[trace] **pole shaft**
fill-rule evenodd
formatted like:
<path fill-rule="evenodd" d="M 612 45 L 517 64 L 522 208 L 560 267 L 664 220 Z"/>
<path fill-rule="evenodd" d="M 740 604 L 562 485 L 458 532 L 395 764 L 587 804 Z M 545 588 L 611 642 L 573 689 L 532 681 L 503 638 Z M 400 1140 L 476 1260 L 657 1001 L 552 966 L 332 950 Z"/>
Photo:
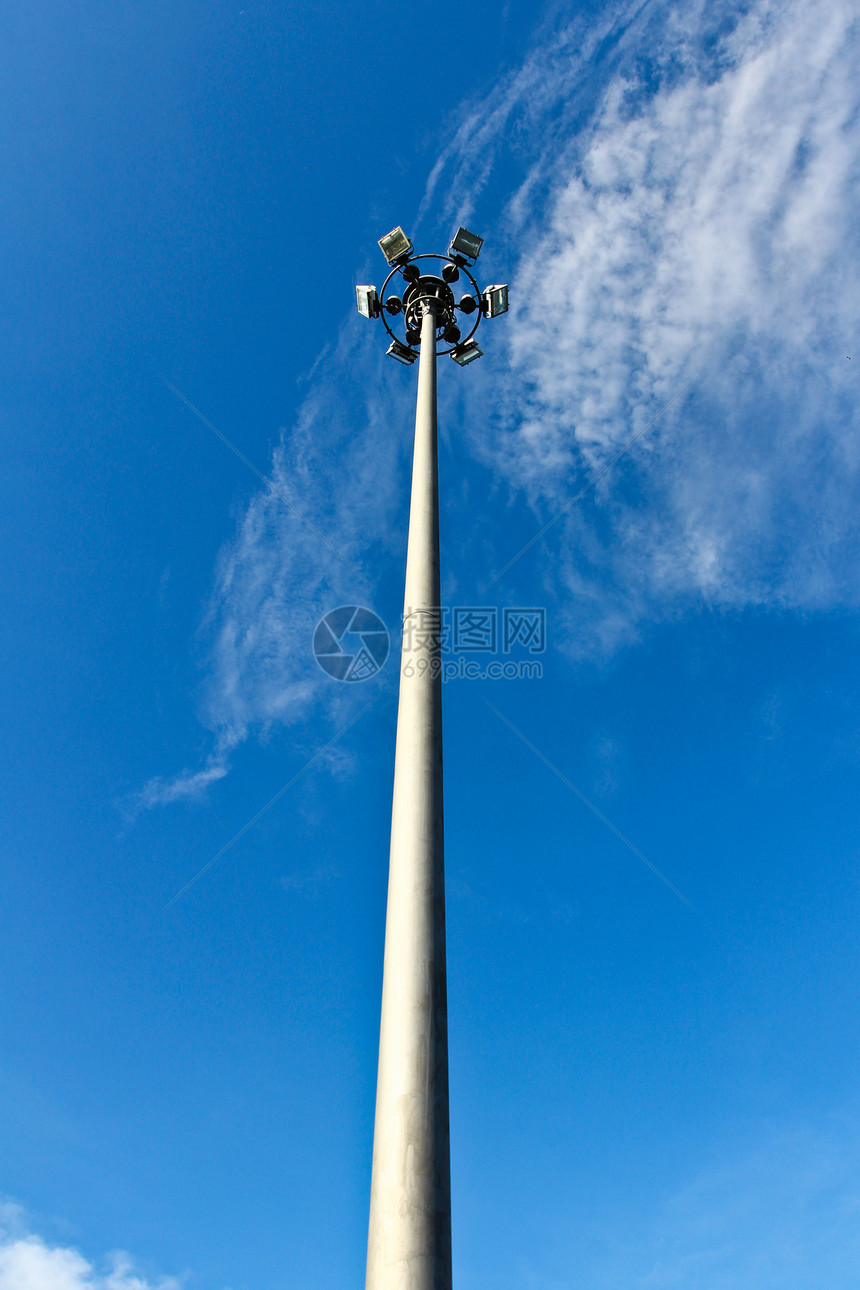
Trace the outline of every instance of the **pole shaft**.
<path fill-rule="evenodd" d="M 422 320 L 396 746 L 377 1093 L 374 1138 L 366 1290 L 451 1290 L 451 1237 L 442 775 L 441 650 L 436 393 L 435 314 L 429 307 Z"/>

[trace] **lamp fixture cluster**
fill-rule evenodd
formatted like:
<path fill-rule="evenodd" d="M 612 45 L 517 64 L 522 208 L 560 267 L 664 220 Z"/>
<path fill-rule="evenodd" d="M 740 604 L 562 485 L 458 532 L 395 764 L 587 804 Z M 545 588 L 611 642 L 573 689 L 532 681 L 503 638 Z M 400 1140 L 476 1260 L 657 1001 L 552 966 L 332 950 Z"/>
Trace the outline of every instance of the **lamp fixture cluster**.
<path fill-rule="evenodd" d="M 380 293 L 373 285 L 356 285 L 357 312 L 369 319 L 380 318 L 391 340 L 387 354 L 404 365 L 412 365 L 419 353 L 422 315 L 430 307 L 435 315 L 437 353 L 447 354 L 462 367 L 483 355 L 474 336 L 481 318 L 498 316 L 508 311 L 508 284 L 491 284 L 481 291 L 471 271 L 483 245 L 482 237 L 460 227 L 452 240 L 447 254 L 416 254 L 411 240 L 399 225 L 378 241 L 390 269 Z M 452 285 L 460 280 L 462 272 L 472 290 L 455 299 Z M 418 262 L 428 260 L 442 261 L 440 273 L 425 272 Z M 406 337 L 397 336 L 388 321 L 402 315 Z M 457 312 L 475 319 L 465 336 L 456 318 Z M 385 294 L 396 275 L 401 276 L 401 294 Z"/>

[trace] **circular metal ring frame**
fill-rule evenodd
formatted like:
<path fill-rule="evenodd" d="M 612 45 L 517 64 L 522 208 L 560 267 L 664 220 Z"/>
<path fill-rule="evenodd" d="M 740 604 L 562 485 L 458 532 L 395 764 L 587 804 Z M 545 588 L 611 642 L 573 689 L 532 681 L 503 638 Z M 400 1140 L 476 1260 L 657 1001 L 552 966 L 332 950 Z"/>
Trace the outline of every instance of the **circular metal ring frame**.
<path fill-rule="evenodd" d="M 470 331 L 455 344 L 446 349 L 439 349 L 440 339 L 436 338 L 436 356 L 449 355 L 467 343 L 473 337 L 482 318 L 481 293 L 476 280 L 467 266 L 457 263 L 452 257 L 433 253 L 423 253 L 411 257 L 394 265 L 387 276 L 380 291 L 380 314 L 385 328 L 391 338 L 401 344 L 405 343 L 392 329 L 387 322 L 384 298 L 389 283 L 396 273 L 400 273 L 407 264 L 414 263 L 419 260 L 432 259 L 452 264 L 461 272 L 465 273 L 474 290 L 476 298 L 476 317 Z M 407 346 L 417 356 L 420 351 L 407 344 Z"/>

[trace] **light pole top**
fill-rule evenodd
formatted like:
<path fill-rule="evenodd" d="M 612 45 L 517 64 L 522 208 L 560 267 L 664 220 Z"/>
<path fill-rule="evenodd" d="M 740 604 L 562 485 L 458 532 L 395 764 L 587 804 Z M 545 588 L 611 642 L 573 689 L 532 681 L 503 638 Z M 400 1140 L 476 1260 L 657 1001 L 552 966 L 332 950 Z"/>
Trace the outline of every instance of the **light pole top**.
<path fill-rule="evenodd" d="M 418 356 L 421 340 L 421 321 L 425 312 L 432 309 L 436 324 L 436 354 L 447 354 L 462 367 L 483 355 L 474 335 L 482 318 L 498 316 L 508 310 L 508 284 L 494 284 L 481 291 L 472 271 L 483 244 L 482 238 L 461 226 L 452 240 L 447 255 L 432 253 L 416 254 L 411 240 L 398 225 L 378 242 L 391 268 L 380 292 L 372 285 L 357 285 L 356 290 L 357 309 L 365 318 L 381 318 L 391 341 L 387 353 L 405 366 L 413 363 Z M 460 280 L 461 272 L 468 281 L 469 290 L 455 300 L 453 284 Z M 474 319 L 465 336 L 457 319 L 457 312 Z M 399 337 L 388 321 L 400 317 L 404 334 Z M 386 295 L 390 285 L 399 292 Z"/>

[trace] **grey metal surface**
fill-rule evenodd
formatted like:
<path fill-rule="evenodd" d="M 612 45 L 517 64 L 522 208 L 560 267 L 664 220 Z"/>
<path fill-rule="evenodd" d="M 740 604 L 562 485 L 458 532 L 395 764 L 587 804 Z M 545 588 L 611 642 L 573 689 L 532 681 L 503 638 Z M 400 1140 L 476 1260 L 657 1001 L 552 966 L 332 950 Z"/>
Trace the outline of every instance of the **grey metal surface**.
<path fill-rule="evenodd" d="M 440 610 L 436 401 L 436 321 L 430 305 L 422 320 L 418 390 L 404 608 L 404 632 L 397 727 L 378 1075 L 371 1194 L 366 1290 L 451 1290 L 451 1231 L 442 776 L 441 646 L 438 633 L 413 629 Z"/>

